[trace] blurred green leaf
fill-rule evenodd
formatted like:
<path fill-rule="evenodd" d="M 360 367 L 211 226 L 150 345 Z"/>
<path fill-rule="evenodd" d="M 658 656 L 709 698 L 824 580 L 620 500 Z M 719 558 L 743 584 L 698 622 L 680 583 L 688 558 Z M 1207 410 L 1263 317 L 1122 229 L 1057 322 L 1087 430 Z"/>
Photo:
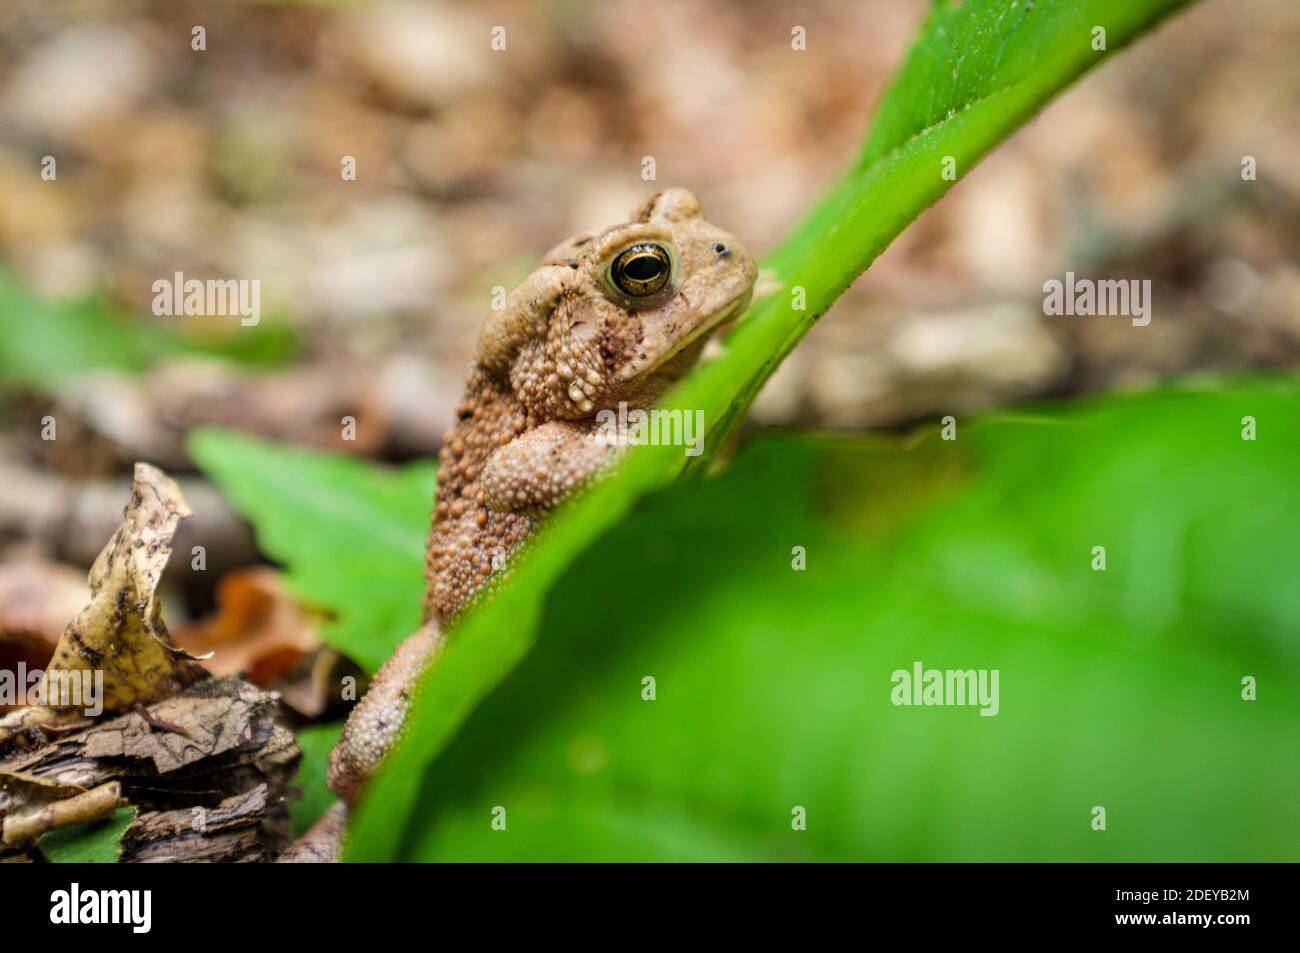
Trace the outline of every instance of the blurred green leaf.
<path fill-rule="evenodd" d="M 48 860 L 55 863 L 116 863 L 120 855 L 122 837 L 137 815 L 137 809 L 132 807 L 118 809 L 105 819 L 48 832 L 39 838 L 38 847 Z"/>
<path fill-rule="evenodd" d="M 338 799 L 326 784 L 329 754 L 342 732 L 343 722 L 302 728 L 297 734 L 297 742 L 303 754 L 295 782 L 302 792 L 301 798 L 289 804 L 293 837 L 299 837 Z"/>
<path fill-rule="evenodd" d="M 286 581 L 298 596 L 313 606 L 332 610 L 336 617 L 323 628 L 322 637 L 372 673 L 402 639 L 420 626 L 424 591 L 423 570 L 425 544 L 435 483 L 435 467 L 432 461 L 389 470 L 370 466 L 356 459 L 281 446 L 231 431 L 204 428 L 191 434 L 187 448 L 203 470 L 222 488 L 234 506 L 254 524 L 260 548 L 287 567 Z"/>
<path fill-rule="evenodd" d="M 1187 0 L 1076 0 L 1048 3 L 1027 0 L 968 0 L 960 5 L 936 6 L 880 106 L 860 162 L 835 186 L 766 263 L 783 290 L 757 303 L 728 338 L 725 355 L 688 377 L 663 400 L 664 408 L 703 412 L 709 427 L 707 451 L 693 466 L 703 467 L 737 425 L 765 381 L 814 323 L 900 232 L 954 183 L 942 175 L 945 158 L 952 157 L 958 178 L 1069 83 L 1178 9 Z M 518 564 L 513 579 L 461 622 L 447 652 L 427 675 L 410 715 L 411 732 L 351 818 L 348 858 L 377 861 L 395 855 L 404 838 L 403 820 L 413 811 L 424 772 L 466 715 L 531 648 L 543 597 L 572 559 L 628 513 L 637 499 L 681 474 L 684 464 L 678 447 L 641 445 L 630 452 L 619 472 L 551 517 L 545 535 Z M 1094 25 L 1106 28 L 1108 52 L 1094 52 L 1090 44 Z M 796 310 L 795 290 L 805 291 L 804 307 Z"/>
<path fill-rule="evenodd" d="M 578 560 L 549 594 L 538 645 L 478 707 L 428 772 L 398 857 L 415 860 L 744 860 L 757 858 L 907 860 L 1300 860 L 1299 714 L 1300 508 L 1291 478 L 1300 463 L 1300 387 L 1288 382 L 1205 393 L 1169 392 L 1040 411 L 1054 424 L 1010 418 L 961 424 L 955 442 L 774 437 L 757 440 L 722 477 L 661 491 Z M 895 707 L 890 674 L 920 661 L 926 668 L 999 671 L 999 712 L 984 718 L 975 707 Z M 1259 441 L 1240 439 L 1242 416 L 1259 421 Z M 1108 830 L 1090 829 L 1094 804 L 1107 808 Z M 1092 571 L 1092 546 L 1107 547 L 1107 570 Z M 1258 701 L 1240 697 L 1246 675 L 1258 680 Z M 807 570 L 790 567 L 795 545 L 806 548 Z M 791 830 L 796 805 L 807 811 L 807 831 Z M 489 823 L 498 804 L 507 810 L 504 833 Z M 641 697 L 646 676 L 655 678 L 655 701 Z"/>
<path fill-rule="evenodd" d="M 193 336 L 179 337 L 170 342 L 164 352 L 168 355 L 188 355 L 218 358 L 253 368 L 274 368 L 293 362 L 299 353 L 300 341 L 298 330 L 287 321 L 263 318 L 258 325 L 247 327 L 240 327 L 238 331 L 221 337 L 205 337 Z"/>
<path fill-rule="evenodd" d="M 9 386 L 18 383 L 35 388 L 44 388 L 85 369 L 139 370 L 148 365 L 154 353 L 148 338 L 133 326 L 115 318 L 99 303 L 93 300 L 53 304 L 44 301 L 24 290 L 13 277 L 0 270 L 0 385 Z"/>
<path fill-rule="evenodd" d="M 276 365 L 291 359 L 298 347 L 297 333 L 288 324 L 266 320 L 221 338 L 196 337 L 149 321 L 129 321 L 98 298 L 54 303 L 28 292 L 13 276 L 0 270 L 0 390 L 20 386 L 39 391 L 48 390 L 89 370 L 141 371 L 162 357 L 184 355 L 217 357 L 248 365 Z"/>

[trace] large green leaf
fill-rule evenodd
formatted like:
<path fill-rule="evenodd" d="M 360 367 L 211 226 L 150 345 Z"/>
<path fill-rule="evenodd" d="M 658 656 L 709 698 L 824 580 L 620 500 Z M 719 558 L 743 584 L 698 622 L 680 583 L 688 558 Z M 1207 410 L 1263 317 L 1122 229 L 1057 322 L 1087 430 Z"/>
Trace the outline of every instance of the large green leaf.
<path fill-rule="evenodd" d="M 205 428 L 192 434 L 188 446 L 190 453 L 231 499 L 235 507 L 253 522 L 261 549 L 287 566 L 287 581 L 296 594 L 315 607 L 332 610 L 335 617 L 323 629 L 324 638 L 373 673 L 402 639 L 420 625 L 424 587 L 422 569 L 435 480 L 435 465 L 429 461 L 391 470 L 374 467 L 355 459 L 290 448 L 231 431 Z"/>
<path fill-rule="evenodd" d="M 1174 392 L 960 425 L 955 441 L 761 438 L 721 477 L 663 491 L 581 557 L 550 593 L 538 644 L 473 713 L 427 775 L 398 857 L 425 860 L 517 859 L 1300 860 L 1299 735 L 1300 504 L 1292 477 L 1300 463 L 1300 387 L 1287 383 L 1206 393 Z M 973 707 L 904 707 L 891 703 L 893 671 L 931 668 L 999 671 L 999 709 L 989 718 Z M 1259 440 L 1241 439 L 1242 416 L 1258 419 Z M 1242 699 L 1245 676 L 1258 681 L 1258 701 Z M 1107 830 L 1091 829 L 1095 805 L 1107 811 Z M 794 808 L 806 809 L 807 831 L 792 830 Z M 806 570 L 791 568 L 796 545 L 806 550 Z M 1106 547 L 1106 569 L 1094 570 L 1094 546 Z M 646 676 L 655 678 L 655 700 L 642 700 Z M 491 825 L 496 807 L 505 808 L 506 830 Z"/>
<path fill-rule="evenodd" d="M 723 443 L 769 375 L 815 322 L 903 228 L 954 184 L 942 174 L 949 156 L 959 177 L 1057 92 L 1110 54 L 1092 50 L 1093 27 L 1105 27 L 1108 51 L 1118 50 L 1186 2 L 1182 0 L 1075 0 L 1050 3 L 1021 0 L 969 0 L 959 6 L 938 4 L 883 102 L 861 160 L 766 262 L 784 290 L 756 304 L 729 340 L 726 355 L 684 381 L 663 403 L 670 408 L 703 412 L 710 427 L 706 459 Z M 530 650 L 544 594 L 576 555 L 627 513 L 639 497 L 674 478 L 684 467 L 677 447 L 643 446 L 633 449 L 616 478 L 605 481 L 557 515 L 528 558 L 521 561 L 513 582 L 465 619 L 439 665 L 431 671 L 411 713 L 411 732 L 353 816 L 348 857 L 381 860 L 397 853 L 426 768 L 474 706 Z"/>

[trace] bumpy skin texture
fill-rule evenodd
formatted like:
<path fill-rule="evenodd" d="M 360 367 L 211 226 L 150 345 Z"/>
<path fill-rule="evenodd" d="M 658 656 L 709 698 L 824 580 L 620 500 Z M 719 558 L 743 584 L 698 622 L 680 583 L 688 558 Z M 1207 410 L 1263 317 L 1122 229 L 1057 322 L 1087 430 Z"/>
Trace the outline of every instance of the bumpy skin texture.
<path fill-rule="evenodd" d="M 400 734 L 411 689 L 421 669 L 442 648 L 439 633 L 504 570 L 550 508 L 605 469 L 621 448 L 597 436 L 597 415 L 601 409 L 646 409 L 695 364 L 711 331 L 742 313 L 750 300 L 757 271 L 752 257 L 734 237 L 703 220 L 696 197 L 681 188 L 655 194 L 629 221 L 593 235 L 578 235 L 557 246 L 485 324 L 454 427 L 446 434 L 440 457 L 437 497 L 427 555 L 426 627 L 406 641 L 377 675 L 368 694 L 353 711 L 331 759 L 330 784 L 349 803 Z M 657 295 L 637 299 L 621 291 L 610 278 L 611 263 L 627 248 L 649 242 L 671 251 L 671 279 Z"/>
<path fill-rule="evenodd" d="M 442 647 L 441 633 L 430 623 L 420 631 L 404 640 L 391 657 L 380 667 L 365 698 L 354 710 L 331 756 L 327 781 L 331 789 L 344 801 L 349 803 L 356 797 L 362 783 L 378 766 L 395 741 L 400 737 L 410 699 L 410 688 L 423 670 L 436 656 Z"/>

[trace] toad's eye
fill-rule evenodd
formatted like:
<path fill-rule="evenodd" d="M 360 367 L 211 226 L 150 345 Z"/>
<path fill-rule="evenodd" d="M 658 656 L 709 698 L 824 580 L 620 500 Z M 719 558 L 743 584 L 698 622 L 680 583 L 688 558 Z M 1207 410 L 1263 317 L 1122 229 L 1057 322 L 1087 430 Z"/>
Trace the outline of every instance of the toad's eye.
<path fill-rule="evenodd" d="M 628 247 L 615 258 L 610 267 L 610 279 L 618 290 L 629 296 L 639 298 L 653 295 L 663 289 L 669 279 L 671 271 L 671 258 L 665 246 L 652 243 L 640 243 Z"/>

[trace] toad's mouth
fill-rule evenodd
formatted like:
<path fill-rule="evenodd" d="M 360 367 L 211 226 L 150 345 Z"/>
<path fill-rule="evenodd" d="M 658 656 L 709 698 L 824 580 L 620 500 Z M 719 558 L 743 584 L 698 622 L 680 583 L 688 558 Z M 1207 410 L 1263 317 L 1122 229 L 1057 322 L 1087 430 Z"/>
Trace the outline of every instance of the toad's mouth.
<path fill-rule="evenodd" d="M 673 346 L 643 365 L 632 363 L 624 366 L 619 375 L 620 380 L 625 382 L 654 372 L 701 338 L 739 315 L 748 305 L 752 296 L 752 286 L 746 289 L 707 319 L 701 322 Z"/>

